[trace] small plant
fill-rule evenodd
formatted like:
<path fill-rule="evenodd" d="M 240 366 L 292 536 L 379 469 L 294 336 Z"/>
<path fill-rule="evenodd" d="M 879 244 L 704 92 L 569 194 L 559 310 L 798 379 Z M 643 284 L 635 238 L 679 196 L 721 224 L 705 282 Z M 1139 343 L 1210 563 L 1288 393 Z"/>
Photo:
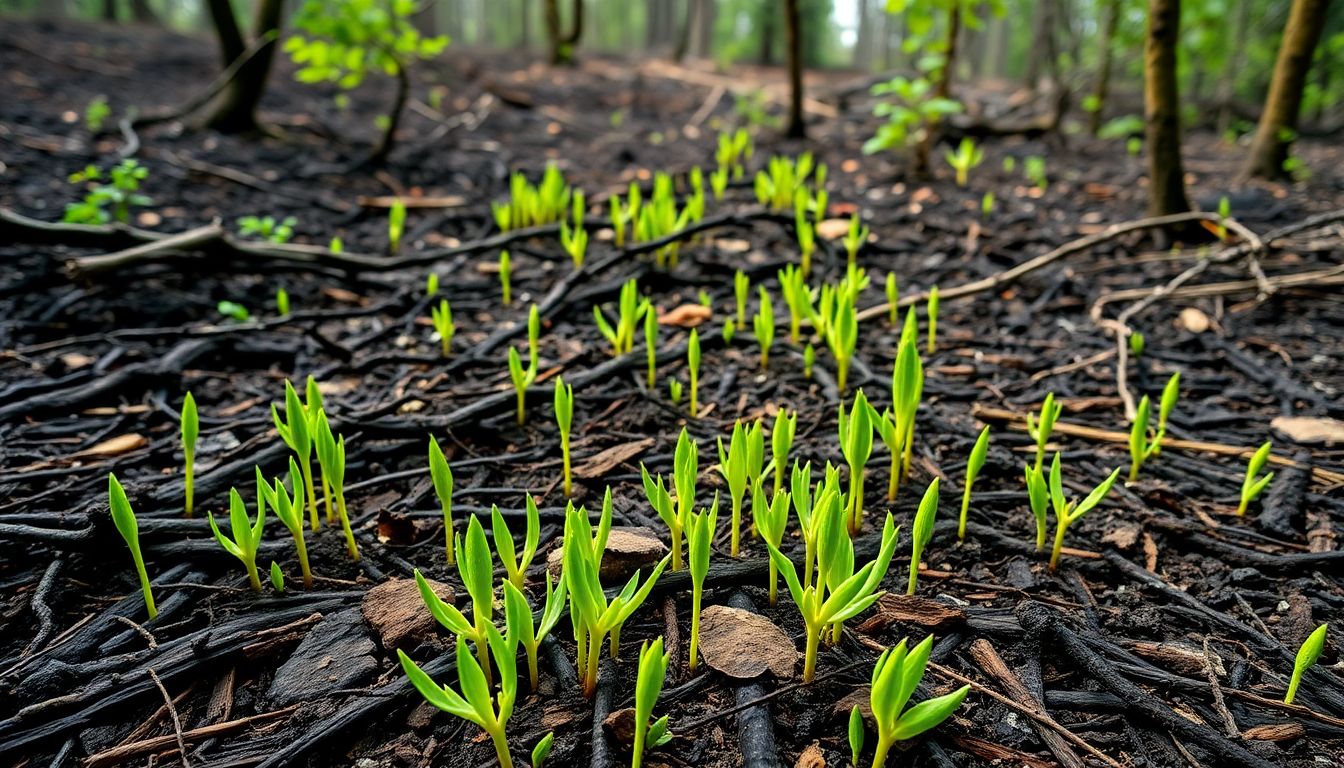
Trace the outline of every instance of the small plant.
<path fill-rule="evenodd" d="M 1161 445 L 1165 435 L 1168 418 L 1177 400 L 1179 388 L 1179 372 L 1175 372 L 1169 380 L 1164 390 L 1159 412 L 1158 428 L 1150 439 L 1149 433 L 1150 411 L 1151 406 L 1148 395 L 1142 397 L 1136 409 L 1136 415 L 1130 431 L 1129 444 L 1131 463 L 1129 482 L 1137 480 L 1139 469 L 1146 460 L 1159 454 Z"/>
<path fill-rule="evenodd" d="M 498 269 L 502 295 L 502 302 L 505 307 L 511 306 L 512 301 L 511 278 L 511 258 L 508 250 L 501 250 L 498 263 Z"/>
<path fill-rule="evenodd" d="M 492 533 L 499 559 L 505 570 L 508 582 L 520 589 L 523 587 L 526 573 L 534 558 L 538 547 L 540 529 L 539 520 L 539 511 L 531 494 L 527 494 L 525 505 L 526 527 L 522 551 L 517 550 L 510 530 L 503 516 L 496 505 L 491 506 Z"/>
<path fill-rule="evenodd" d="M 248 322 L 251 318 L 249 310 L 244 306 L 235 302 L 226 300 L 218 301 L 216 308 L 218 313 L 235 321 L 235 322 L 244 323 Z"/>
<path fill-rule="evenodd" d="M 260 592 L 262 588 L 255 559 L 260 543 L 265 521 L 266 504 L 264 496 L 259 493 L 257 503 L 257 514 L 255 522 L 249 520 L 245 504 L 236 488 L 230 488 L 230 525 L 233 539 L 224 536 L 216 524 L 212 513 L 209 517 L 210 527 L 215 538 L 224 549 L 242 562 L 246 570 L 251 588 Z M 258 487 L 262 484 L 259 478 Z"/>
<path fill-rule="evenodd" d="M 788 492 L 780 491 L 775 493 L 771 502 L 767 503 L 762 485 L 759 480 L 754 484 L 753 495 L 753 515 L 757 529 L 767 546 L 778 548 L 781 544 L 787 523 L 791 497 Z M 768 599 L 771 606 L 775 606 L 777 601 L 777 567 L 772 559 L 768 565 Z"/>
<path fill-rule="evenodd" d="M 280 316 L 284 317 L 290 315 L 290 298 L 288 292 L 282 287 L 278 287 L 275 296 L 275 301 L 277 312 Z"/>
<path fill-rule="evenodd" d="M 555 387 L 553 404 L 560 436 L 562 456 L 563 491 L 566 498 L 572 497 L 571 450 L 571 431 L 574 401 L 572 385 L 565 385 L 562 378 L 558 378 Z"/>
<path fill-rule="evenodd" d="M 771 443 L 772 459 L 771 464 L 774 474 L 774 494 L 780 493 L 784 487 L 784 475 L 788 462 L 788 457 L 796 432 L 798 413 L 797 409 L 790 415 L 787 409 L 781 408 L 777 411 L 774 424 L 771 430 Z"/>
<path fill-rule="evenodd" d="M 989 218 L 993 213 L 996 201 L 995 194 L 991 191 L 986 191 L 982 197 L 981 202 L 981 212 L 982 218 Z"/>
<path fill-rule="evenodd" d="M 843 242 L 846 251 L 848 265 L 855 265 L 858 253 L 870 236 L 870 229 L 862 224 L 857 212 L 851 214 L 849 228 Z"/>
<path fill-rule="evenodd" d="M 803 374 L 806 379 L 811 379 L 816 357 L 816 352 L 814 346 L 809 342 L 804 348 L 803 352 L 804 366 Z"/>
<path fill-rule="evenodd" d="M 985 462 L 989 445 L 990 429 L 987 425 L 979 435 L 968 459 L 966 474 L 966 480 L 964 488 L 958 528 L 958 540 L 965 540 L 965 535 L 972 487 Z"/>
<path fill-rule="evenodd" d="M 401 244 L 405 231 L 405 226 L 407 215 L 407 209 L 405 203 L 400 197 L 395 197 L 389 209 L 388 226 L 388 250 L 391 255 L 396 255 L 400 250 Z"/>
<path fill-rule="evenodd" d="M 489 735 L 495 748 L 501 768 L 513 768 L 505 727 L 512 714 L 517 694 L 516 654 L 494 626 L 490 625 L 479 648 L 488 650 L 488 654 L 481 654 L 485 660 L 484 666 L 468 652 L 465 638 L 459 636 L 456 645 L 457 670 L 462 691 L 460 695 L 447 686 L 441 686 L 433 680 L 399 648 L 398 655 L 403 669 L 417 691 L 434 707 L 474 724 Z M 490 685 L 489 660 L 491 655 L 499 671 L 500 691 L 492 697 Z"/>
<path fill-rule="evenodd" d="M 795 224 L 796 237 L 800 253 L 799 270 L 805 277 L 810 276 L 812 259 L 817 247 L 816 242 L 815 225 L 801 213 L 796 217 Z"/>
<path fill-rule="evenodd" d="M 887 272 L 884 283 L 884 292 L 888 307 L 888 316 L 889 324 L 894 328 L 898 323 L 899 301 L 898 283 L 895 272 Z"/>
<path fill-rule="evenodd" d="M 303 478 L 304 488 L 304 495 L 309 504 L 311 528 L 315 531 L 321 528 L 312 473 L 311 459 L 314 445 L 308 414 L 291 382 L 286 380 L 285 402 L 286 420 L 281 420 L 276 406 L 272 404 L 273 423 L 282 440 L 296 455 Z"/>
<path fill-rule="evenodd" d="M 475 516 L 470 516 L 465 537 L 455 537 L 455 545 L 458 549 L 457 570 L 472 604 L 472 619 L 469 623 L 465 617 L 455 606 L 440 599 L 417 569 L 415 576 L 422 600 L 439 623 L 457 635 L 475 643 L 480 667 L 488 679 L 490 675 L 488 648 L 489 632 L 495 628 L 492 622 L 494 604 L 493 557 L 481 523 Z"/>
<path fill-rule="evenodd" d="M 898 493 L 901 479 L 908 474 L 913 452 L 913 439 L 915 422 L 921 398 L 924 379 L 923 368 L 912 334 L 903 333 L 904 339 L 900 344 L 893 368 L 892 385 L 892 395 L 893 407 L 876 420 L 876 430 L 891 454 L 890 473 L 887 496 L 889 501 L 894 501 Z M 906 330 L 914 329 L 913 308 L 907 313 Z"/>
<path fill-rule="evenodd" d="M 237 227 L 239 235 L 246 237 L 257 237 L 267 242 L 275 244 L 283 244 L 290 241 L 294 234 L 295 218 L 291 216 L 278 221 L 271 215 L 260 217 L 253 215 L 237 218 Z"/>
<path fill-rule="evenodd" d="M 180 426 L 184 463 L 185 511 L 186 518 L 192 518 L 194 514 L 194 493 L 193 484 L 195 451 L 199 433 L 199 424 L 197 407 L 193 396 L 189 391 L 185 397 L 180 416 Z"/>
<path fill-rule="evenodd" d="M 617 318 L 614 328 L 598 305 L 593 307 L 593 316 L 600 332 L 612 346 L 612 353 L 615 357 L 632 352 L 637 331 L 645 313 L 652 311 L 649 302 L 640 298 L 636 281 L 632 279 L 622 285 L 619 296 Z"/>
<path fill-rule="evenodd" d="M 87 130 L 94 135 L 101 132 L 106 121 L 111 115 L 112 111 L 105 96 L 99 95 L 89 101 L 84 111 L 84 123 Z"/>
<path fill-rule="evenodd" d="M 312 589 L 313 581 L 303 533 L 304 525 L 303 515 L 304 499 L 300 470 L 295 459 L 291 455 L 289 469 L 290 484 L 294 489 L 292 497 L 280 479 L 276 479 L 272 490 L 264 494 L 281 522 L 289 531 L 294 540 L 305 589 Z M 258 469 L 259 487 L 265 487 L 260 481 L 260 470 Z"/>
<path fill-rule="evenodd" d="M 275 592 L 282 593 L 285 591 L 285 582 L 282 570 L 277 562 L 272 561 L 270 567 L 270 582 Z"/>
<path fill-rule="evenodd" d="M 674 404 L 680 404 L 683 396 L 683 386 L 680 380 L 669 380 L 669 399 Z"/>
<path fill-rule="evenodd" d="M 1024 466 L 1024 475 L 1030 507 L 1035 521 L 1036 531 L 1036 551 L 1043 551 L 1045 547 L 1049 501 L 1049 491 L 1047 481 L 1041 467 Z"/>
<path fill-rule="evenodd" d="M 663 638 L 658 636 L 652 643 L 646 642 L 641 649 L 636 682 L 634 735 L 631 768 L 641 768 L 645 747 L 657 747 L 670 741 L 672 736 L 668 729 L 668 716 L 664 715 L 650 724 L 653 708 L 664 683 L 670 654 L 665 652 Z"/>
<path fill-rule="evenodd" d="M 146 206 L 152 204 L 152 200 L 139 192 L 141 184 L 148 176 L 148 169 L 135 160 L 127 158 L 106 172 L 106 177 L 95 165 L 88 165 L 85 169 L 70 176 L 69 181 L 74 184 L 85 184 L 89 190 L 82 201 L 66 205 L 63 219 L 65 223 L 88 224 L 105 224 L 111 221 L 129 224 L 131 206 Z"/>
<path fill-rule="evenodd" d="M 125 492 L 115 475 L 109 473 L 109 505 L 114 524 L 130 550 L 139 581 L 149 620 L 153 620 L 158 615 L 138 538 L 138 524 Z"/>
<path fill-rule="evenodd" d="M 441 299 L 437 306 L 431 307 L 431 319 L 440 343 L 441 352 L 444 357 L 449 356 L 451 344 L 456 328 L 453 321 L 451 307 L 447 299 Z"/>
<path fill-rule="evenodd" d="M 456 561 L 454 541 L 454 527 L 452 513 L 452 498 L 454 486 L 453 474 L 444 454 L 436 438 L 431 436 L 428 449 L 430 473 L 435 491 L 441 505 L 444 523 L 447 561 L 450 566 L 455 565 Z"/>
<path fill-rule="evenodd" d="M 803 318 L 813 315 L 812 296 L 801 270 L 791 264 L 778 271 L 778 277 L 782 294 L 790 313 L 790 341 L 796 345 L 801 341 L 801 327 Z"/>
<path fill-rule="evenodd" d="M 750 286 L 750 278 L 741 270 L 736 270 L 734 277 L 734 292 L 736 311 L 736 324 L 742 327 L 746 326 L 746 312 Z"/>
<path fill-rule="evenodd" d="M 739 419 L 735 424 L 731 434 L 728 448 L 725 449 L 721 436 L 717 441 L 719 460 L 718 469 L 728 486 L 731 501 L 730 556 L 738 558 L 743 501 L 749 484 L 749 458 L 747 433 Z"/>
<path fill-rule="evenodd" d="M 694 418 L 699 414 L 698 404 L 699 369 L 701 360 L 701 350 L 699 336 L 696 329 L 692 329 L 689 336 L 688 347 L 689 396 L 688 400 L 690 417 Z"/>
<path fill-rule="evenodd" d="M 1134 330 L 1129 336 L 1127 341 L 1130 354 L 1137 358 L 1142 356 L 1146 346 L 1146 339 L 1143 333 Z"/>
<path fill-rule="evenodd" d="M 1291 678 L 1283 702 L 1286 706 L 1293 704 L 1301 679 L 1306 670 L 1315 664 L 1323 651 L 1328 625 L 1322 624 L 1310 634 L 1300 647 L 1297 653 Z"/>
<path fill-rule="evenodd" d="M 848 723 L 848 740 L 851 752 L 851 764 L 857 767 L 860 763 L 860 756 L 863 748 L 865 737 L 865 725 L 860 708 L 856 705 L 851 708 Z"/>
<path fill-rule="evenodd" d="M 984 158 L 984 150 L 976 145 L 973 139 L 969 137 L 963 137 L 955 152 L 947 150 L 945 157 L 948 164 L 956 171 L 956 182 L 959 187 L 965 187 L 968 182 L 969 171 L 981 165 Z"/>
<path fill-rule="evenodd" d="M 1040 470 L 1043 466 L 1045 451 L 1051 434 L 1058 417 L 1062 411 L 1062 405 L 1056 403 L 1054 393 L 1048 393 L 1042 404 L 1039 416 L 1034 418 L 1029 412 L 1026 417 L 1028 435 L 1036 442 L 1036 448 L 1035 469 Z"/>
<path fill-rule="evenodd" d="M 529 364 L 527 368 L 523 368 L 519 354 L 515 347 L 510 347 L 508 355 L 508 367 L 516 395 L 516 419 L 519 426 L 525 424 L 525 397 L 527 388 L 537 379 L 539 358 L 538 345 L 540 327 L 540 318 L 537 306 L 533 304 L 530 310 L 527 324 L 528 338 Z"/>
<path fill-rule="evenodd" d="M 359 561 L 360 555 L 350 522 L 344 494 L 344 483 L 346 463 L 346 450 L 343 436 L 338 436 L 334 442 L 330 441 L 329 430 L 327 439 L 318 441 L 318 454 L 324 477 L 330 484 L 335 501 L 336 511 L 344 533 L 348 553 L 353 560 Z"/>
<path fill-rule="evenodd" d="M 561 222 L 560 235 L 562 247 L 570 257 L 575 269 L 581 269 L 585 260 L 589 237 L 587 231 L 582 226 L 571 229 L 566 223 Z"/>
<path fill-rule="evenodd" d="M 1036 186 L 1043 192 L 1048 188 L 1049 182 L 1046 171 L 1046 164 L 1044 158 L 1037 156 L 1028 156 L 1024 162 L 1024 173 L 1027 179 Z"/>
<path fill-rule="evenodd" d="M 1065 534 L 1069 526 L 1095 507 L 1106 497 L 1121 472 L 1119 466 L 1082 501 L 1075 504 L 1068 503 L 1063 492 L 1059 453 L 1056 453 L 1050 470 L 1049 485 L 1051 503 L 1056 517 L 1056 532 L 1049 565 L 1050 572 L 1056 571 L 1063 544 Z"/>
<path fill-rule="evenodd" d="M 694 504 L 695 488 L 698 472 L 698 447 L 690 437 L 687 429 L 683 427 L 678 439 L 674 453 L 674 466 L 673 487 L 677 495 L 675 508 L 662 476 L 654 478 L 641 463 L 641 477 L 647 499 L 662 521 L 668 526 L 671 543 L 671 566 L 673 571 L 681 570 L 683 557 L 682 542 Z"/>
<path fill-rule="evenodd" d="M 804 683 L 811 683 L 815 677 L 817 656 L 823 630 L 834 624 L 853 618 L 873 604 L 884 593 L 875 591 L 885 575 L 897 542 L 897 530 L 889 513 L 883 531 L 881 547 L 876 558 L 842 581 L 831 585 L 827 597 L 821 583 L 803 587 L 793 563 L 775 547 L 769 547 L 771 559 L 782 573 L 806 627 L 806 646 L 804 666 Z"/>
<path fill-rule="evenodd" d="M 769 355 L 775 334 L 775 318 L 770 297 L 765 287 L 761 286 L 759 290 L 759 305 L 758 312 L 753 319 L 753 323 L 755 334 L 760 350 L 760 360 L 762 370 L 768 369 Z"/>
<path fill-rule="evenodd" d="M 1259 475 L 1268 461 L 1272 447 L 1272 442 L 1265 442 L 1256 451 L 1249 460 L 1245 477 L 1242 484 L 1239 503 L 1237 511 L 1237 516 L 1244 516 L 1250 503 L 1265 489 L 1273 478 L 1275 473 L 1271 471 L 1262 476 Z"/>
<path fill-rule="evenodd" d="M 1179 397 L 1180 371 L 1175 371 L 1169 379 L 1164 388 L 1160 404 L 1158 425 L 1153 441 L 1153 455 L 1160 455 L 1162 444 L 1165 438 L 1170 415 Z"/>
<path fill-rule="evenodd" d="M 860 388 L 847 415 L 843 403 L 839 407 L 839 439 L 842 452 L 849 469 L 848 515 L 848 529 L 852 535 L 858 532 L 862 525 L 864 500 L 864 474 L 866 464 L 870 456 L 873 442 L 873 410 Z"/>
<path fill-rule="evenodd" d="M 546 572 L 546 595 L 539 624 L 534 626 L 532 612 L 522 591 L 509 580 L 503 584 L 508 643 L 515 651 L 520 644 L 524 649 L 529 670 L 530 687 L 533 692 L 537 691 L 539 682 L 538 653 L 541 642 L 549 635 L 561 618 L 566 599 L 566 587 L 563 579 L 553 588 L 551 574 Z"/>
<path fill-rule="evenodd" d="M 717 530 L 718 498 L 716 494 L 709 512 L 688 513 L 686 522 L 689 554 L 689 568 L 692 585 L 692 600 L 691 635 L 689 650 L 689 668 L 693 673 L 698 665 L 698 651 L 701 609 L 705 579 L 707 575 L 712 543 Z"/>
<path fill-rule="evenodd" d="M 920 503 L 913 523 L 912 552 L 907 590 L 907 595 L 914 595 L 917 587 L 918 572 L 923 551 L 931 539 L 939 501 L 940 489 L 940 479 L 935 477 L 927 489 Z"/>
<path fill-rule="evenodd" d="M 644 337 L 646 349 L 646 380 L 647 388 L 651 391 L 656 388 L 658 323 L 657 314 L 653 306 L 646 300 L 643 308 L 644 322 Z"/>
<path fill-rule="evenodd" d="M 886 764 L 889 751 L 897 742 L 909 740 L 941 724 L 959 707 L 970 690 L 970 686 L 964 686 L 948 694 L 924 701 L 906 710 L 906 705 L 923 677 L 932 648 L 932 635 L 907 651 L 907 640 L 902 640 L 895 648 L 884 651 L 876 663 L 871 681 L 870 704 L 878 734 L 872 768 L 883 768 Z M 863 719 L 853 715 L 859 711 L 856 705 L 851 714 L 851 746 L 857 757 L 862 743 Z M 853 737 L 856 720 L 859 738 Z"/>
<path fill-rule="evenodd" d="M 936 284 L 930 288 L 927 304 L 928 321 L 927 352 L 932 355 L 936 350 L 937 324 L 939 301 L 939 292 Z"/>
<path fill-rule="evenodd" d="M 534 747 L 531 754 L 531 768 L 543 768 L 544 761 L 548 758 L 552 749 L 554 740 L 554 732 L 552 731 L 546 734 Z"/>
<path fill-rule="evenodd" d="M 438 294 L 440 286 L 440 280 L 436 272 L 431 272 L 427 275 L 426 282 L 426 297 L 432 297 Z"/>
<path fill-rule="evenodd" d="M 493 217 L 501 232 L 560 222 L 568 213 L 573 190 L 567 183 L 558 168 L 552 163 L 548 163 L 540 181 L 533 186 L 522 172 L 514 172 L 510 178 L 510 198 L 507 203 L 491 203 Z"/>

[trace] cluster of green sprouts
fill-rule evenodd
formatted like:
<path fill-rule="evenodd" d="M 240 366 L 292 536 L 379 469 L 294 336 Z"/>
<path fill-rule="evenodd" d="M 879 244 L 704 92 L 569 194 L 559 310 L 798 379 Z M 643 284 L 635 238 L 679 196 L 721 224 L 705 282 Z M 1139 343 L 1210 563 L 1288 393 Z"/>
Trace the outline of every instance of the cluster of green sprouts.
<path fill-rule="evenodd" d="M 892 747 L 898 742 L 909 740 L 942 723 L 959 707 L 970 690 L 969 686 L 963 686 L 950 693 L 923 701 L 907 709 L 907 705 L 923 677 L 932 648 L 932 635 L 909 649 L 903 639 L 895 648 L 884 650 L 874 666 L 869 697 L 870 709 L 878 737 L 871 768 L 883 768 Z M 849 724 L 849 741 L 854 765 L 858 766 L 865 739 L 865 726 L 858 705 L 851 709 Z"/>
<path fill-rule="evenodd" d="M 533 185 L 522 172 L 514 172 L 510 178 L 510 196 L 508 201 L 503 203 L 495 202 L 491 204 L 494 220 L 501 232 L 561 222 L 570 211 L 570 201 L 574 191 L 554 164 L 548 164 L 539 182 Z"/>
<path fill-rule="evenodd" d="M 1168 420 L 1178 398 L 1180 373 L 1175 371 L 1164 388 L 1160 404 L 1158 422 L 1155 432 L 1150 429 L 1150 400 L 1146 394 L 1142 397 L 1136 409 L 1136 415 L 1132 425 L 1129 440 L 1129 447 L 1131 458 L 1129 481 L 1134 482 L 1138 477 L 1139 470 L 1144 462 L 1160 453 L 1162 442 L 1165 437 Z"/>
<path fill-rule="evenodd" d="M 63 221 L 67 223 L 84 224 L 129 223 L 132 206 L 144 206 L 152 204 L 152 200 L 139 192 L 142 183 L 148 176 L 148 169 L 135 160 L 128 158 L 104 172 L 93 164 L 69 177 L 71 183 L 87 185 L 88 192 L 81 201 L 68 204 L 64 213 Z"/>

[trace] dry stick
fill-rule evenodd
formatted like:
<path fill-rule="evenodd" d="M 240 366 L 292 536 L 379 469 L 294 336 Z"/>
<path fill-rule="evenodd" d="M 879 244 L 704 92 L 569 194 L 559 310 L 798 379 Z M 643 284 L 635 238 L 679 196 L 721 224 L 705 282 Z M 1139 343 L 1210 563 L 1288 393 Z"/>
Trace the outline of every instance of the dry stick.
<path fill-rule="evenodd" d="M 84 768 L 98 768 L 119 763 L 172 746 L 178 740 L 177 736 L 168 735 L 113 747 L 86 758 L 83 764 Z M 264 722 L 287 716 L 298 710 L 300 705 L 296 704 L 283 709 L 198 728 L 181 733 L 182 742 L 195 741 L 204 738 L 223 736 L 256 723 Z"/>
<path fill-rule="evenodd" d="M 984 672 L 994 679 L 1015 699 L 1028 705 L 1042 715 L 1049 717 L 1042 704 L 1007 665 L 992 644 L 987 640 L 982 638 L 973 641 L 969 648 L 969 653 Z M 1038 721 L 1035 727 L 1042 741 L 1064 768 L 1085 768 L 1085 764 L 1068 745 L 1058 731 Z"/>
<path fill-rule="evenodd" d="M 188 760 L 185 740 L 183 734 L 181 720 L 175 704 L 154 669 L 152 667 L 147 669 L 148 674 L 162 695 L 173 724 L 174 732 L 183 768 L 191 768 Z"/>
<path fill-rule="evenodd" d="M 1232 714 L 1226 706 L 1222 690 L 1214 664 L 1215 655 L 1210 646 L 1207 633 L 1202 639 L 1202 649 L 1204 661 L 1204 670 L 1212 693 L 1215 709 L 1224 721 L 1224 734 L 1230 738 L 1237 738 L 1239 734 L 1239 729 Z"/>
<path fill-rule="evenodd" d="M 1249 459 L 1255 450 L 1221 443 L 1178 439 L 1168 437 L 1163 440 L 1162 447 L 1193 452 L 1203 452 Z M 1054 429 L 1056 433 L 1109 443 L 1127 444 L 1129 439 L 1128 432 L 1112 431 L 1061 422 L 1056 422 Z M 972 406 L 972 415 L 983 421 L 1006 422 L 1012 428 L 1019 431 L 1026 431 L 1026 414 L 1014 411 L 986 406 L 977 403 Z M 1344 473 L 1318 467 L 1303 466 L 1288 458 L 1271 454 L 1268 462 L 1281 466 L 1310 469 L 1314 477 L 1319 483 L 1331 485 L 1344 484 Z"/>

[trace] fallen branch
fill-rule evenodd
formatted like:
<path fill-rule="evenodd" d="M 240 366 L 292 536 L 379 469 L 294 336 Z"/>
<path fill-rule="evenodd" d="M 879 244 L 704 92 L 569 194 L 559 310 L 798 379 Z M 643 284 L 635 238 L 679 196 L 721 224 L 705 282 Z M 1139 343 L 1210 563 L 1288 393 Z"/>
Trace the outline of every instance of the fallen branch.
<path fill-rule="evenodd" d="M 84 768 L 99 768 L 123 762 L 179 745 L 183 742 L 193 742 L 208 738 L 213 738 L 227 735 L 256 724 L 283 718 L 297 711 L 300 705 L 296 704 L 283 709 L 205 726 L 175 734 L 156 737 L 114 747 L 90 756 L 83 763 Z"/>

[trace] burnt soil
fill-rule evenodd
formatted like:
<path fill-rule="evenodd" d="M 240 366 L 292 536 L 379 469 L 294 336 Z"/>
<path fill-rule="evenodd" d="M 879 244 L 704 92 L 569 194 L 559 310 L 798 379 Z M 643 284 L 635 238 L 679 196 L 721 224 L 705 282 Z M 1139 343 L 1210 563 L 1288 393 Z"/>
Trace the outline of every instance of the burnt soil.
<path fill-rule="evenodd" d="M 738 268 L 779 297 L 775 271 L 798 258 L 789 217 L 759 215 L 748 184 L 733 187 L 672 271 L 596 236 L 577 278 L 553 235 L 495 240 L 488 204 L 505 196 L 510 170 L 536 175 L 551 160 L 595 202 L 657 171 L 711 167 L 716 128 L 736 120 L 731 95 L 707 106 L 712 88 L 635 62 L 595 58 L 558 72 L 515 56 L 457 51 L 421 70 L 399 148 L 384 169 L 349 168 L 361 158 L 388 90 L 370 83 L 339 111 L 321 90 L 296 85 L 281 61 L 262 108 L 274 136 L 226 136 L 174 121 L 139 131 L 135 157 L 151 170 L 136 227 L 170 234 L 251 214 L 297 218 L 297 242 L 324 246 L 333 237 L 387 265 L 317 264 L 187 248 L 111 270 L 70 274 L 72 260 L 122 250 L 133 236 L 14 233 L 0 239 L 0 762 L 17 766 L 178 762 L 176 718 L 192 765 L 478 766 L 495 758 L 475 728 L 425 707 L 358 608 L 369 588 L 415 570 L 460 587 L 444 563 L 442 522 L 426 468 L 425 439 L 437 436 L 455 470 L 457 520 L 499 506 L 519 532 L 525 492 L 537 495 L 544 521 L 528 594 L 540 596 L 542 564 L 561 528 L 560 459 L 549 381 L 576 382 L 575 465 L 611 449 L 629 449 L 578 478 L 574 500 L 594 511 L 610 485 L 618 524 L 662 529 L 643 497 L 638 463 L 670 475 L 673 442 L 684 425 L 700 443 L 702 504 L 720 487 L 712 442 L 742 420 L 799 410 L 793 458 L 843 464 L 834 432 L 838 393 L 826 350 L 809 380 L 783 314 L 767 371 L 747 328 L 726 346 L 719 337 Z M 746 692 L 772 728 L 742 736 L 737 683 L 705 667 L 687 671 L 690 598 L 683 575 L 667 575 L 623 632 L 621 661 L 605 668 L 598 699 L 610 710 L 630 705 L 638 643 L 676 628 L 675 658 L 659 705 L 677 737 L 647 762 L 683 766 L 773 765 L 741 740 L 789 765 L 847 765 L 845 698 L 864 688 L 879 647 L 935 633 L 935 662 L 921 695 L 950 691 L 960 675 L 977 685 L 955 717 L 892 759 L 906 765 L 1104 765 L 1025 713 L 1039 710 L 1121 766 L 1337 765 L 1344 748 L 1344 684 L 1335 665 L 1344 586 L 1341 424 L 1344 344 L 1340 218 L 1310 219 L 1344 207 L 1339 145 L 1304 140 L 1308 182 L 1232 186 L 1244 149 L 1195 130 L 1185 144 L 1192 199 L 1208 210 L 1229 194 L 1234 217 L 1261 236 L 1287 229 L 1256 252 L 1195 231 L 1172 248 L 1143 231 L 1103 239 L 1006 285 L 941 303 L 938 350 L 928 355 L 913 472 L 894 504 L 885 499 L 888 456 L 879 441 L 868 468 L 869 521 L 890 511 L 907 532 L 920 492 L 936 476 L 944 481 L 938 531 L 924 554 L 918 601 L 886 598 L 822 653 L 817 684 L 766 677 Z M 874 235 L 858 259 L 874 279 L 860 306 L 882 304 L 881 279 L 894 270 L 903 296 L 983 279 L 1055 247 L 1144 215 L 1144 162 L 1115 141 L 995 138 L 964 190 L 937 156 L 932 181 L 907 179 L 903 158 L 859 153 L 875 123 L 862 96 L 843 103 L 839 118 L 812 115 L 811 141 L 787 143 L 760 127 L 753 169 L 773 153 L 812 151 L 830 167 L 831 217 L 859 210 Z M 6 22 L 0 33 L 0 208 L 51 222 L 80 191 L 65 178 L 91 162 L 109 166 L 129 144 L 114 122 L 95 137 L 81 123 L 89 99 L 104 94 L 118 117 L 185 102 L 217 73 L 212 42 L 144 29 Z M 288 461 L 269 416 L 286 378 L 322 381 L 328 413 L 348 442 L 347 499 L 364 558 L 351 563 L 334 528 L 308 535 L 317 588 L 302 591 L 289 538 L 272 519 L 260 561 L 281 563 L 291 590 L 257 597 L 201 519 L 183 520 L 177 408 L 190 390 L 201 408 L 196 506 L 220 514 L 234 485 L 250 500 L 254 463 L 274 476 Z M 1147 348 L 1124 369 L 1131 392 L 1157 397 L 1171 372 L 1182 372 L 1169 437 L 1247 449 L 1273 439 L 1275 455 L 1291 459 L 1246 517 L 1234 516 L 1245 456 L 1170 446 L 1072 529 L 1060 571 L 1046 571 L 1021 483 L 1034 449 L 1020 419 L 1053 391 L 1065 407 L 1055 439 L 1071 493 L 1082 494 L 1128 458 L 1112 321 L 1208 255 L 1208 268 L 1128 318 Z M 658 390 L 644 388 L 642 341 L 630 357 L 612 360 L 590 314 L 633 276 L 662 312 L 711 296 L 697 417 L 669 401 L 666 380 L 685 377 L 685 327 L 663 325 Z M 548 729 L 557 735 L 551 766 L 620 765 L 629 759 L 618 742 L 594 759 L 593 705 L 572 686 L 573 639 L 563 621 L 543 662 L 541 695 L 522 694 L 509 729 L 518 761 Z M 742 563 L 731 563 L 721 525 L 706 602 L 745 596 L 801 646 L 801 624 L 788 598 L 766 608 L 763 546 L 748 537 Z M 515 425 L 505 358 L 531 302 L 544 304 L 540 375 L 523 428 Z M 107 473 L 127 485 L 162 614 L 147 622 L 128 555 L 106 511 Z M 897 332 L 881 314 L 864 322 L 851 382 L 883 407 Z M 1278 707 L 1297 646 L 1321 622 L 1335 622 L 1319 667 L 1305 677 L 1295 710 Z M 974 486 L 969 537 L 959 544 L 953 530 L 971 444 L 984 423 L 994 427 L 988 463 Z M 395 194 L 441 200 L 411 211 L 401 261 L 386 257 L 386 211 L 365 199 Z M 439 356 L 423 286 L 433 268 L 459 325 L 451 358 Z M 452 683 L 443 630 L 412 641 L 410 655 Z M 501 244 L 512 250 L 516 302 L 503 308 L 494 267 Z M 816 279 L 836 280 L 845 267 L 840 243 L 823 241 Z M 902 594 L 910 555 L 904 534 L 884 587 Z M 1050 182 L 1043 191 L 1022 178 L 1023 158 L 1045 156 Z M 1314 418 L 1334 439 L 1309 438 L 1280 417 Z M 215 310 L 222 299 L 251 308 L 252 322 L 232 323 Z M 855 76 L 836 73 L 810 81 L 821 99 Z M 1258 296 L 1253 266 L 1288 284 Z M 272 296 L 283 285 L 294 312 L 277 317 Z M 278 704 L 274 686 L 298 686 L 297 704 Z M 872 553 L 879 525 L 870 522 L 856 546 Z M 1005 687 L 995 652 L 1028 693 Z M 768 69 L 734 77 L 781 79 Z"/>

